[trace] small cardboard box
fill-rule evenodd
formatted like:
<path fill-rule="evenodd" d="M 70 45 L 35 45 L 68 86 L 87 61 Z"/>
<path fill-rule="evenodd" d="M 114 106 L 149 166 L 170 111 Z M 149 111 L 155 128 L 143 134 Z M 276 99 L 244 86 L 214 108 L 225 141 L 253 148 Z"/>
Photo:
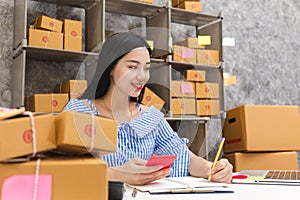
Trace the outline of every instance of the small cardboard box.
<path fill-rule="evenodd" d="M 194 82 L 190 82 L 178 80 L 172 80 L 171 85 L 171 91 L 172 97 L 188 97 L 195 98 L 195 86 Z"/>
<path fill-rule="evenodd" d="M 144 93 L 143 98 L 141 103 L 146 106 L 150 106 L 149 107 L 153 105 L 154 106 L 159 110 L 161 110 L 163 106 L 165 103 L 165 101 L 163 100 L 151 90 L 147 87 L 146 86 Z"/>
<path fill-rule="evenodd" d="M 77 98 L 82 95 L 85 90 L 86 90 L 87 86 L 87 81 L 85 80 L 69 80 L 64 82 L 63 82 L 59 84 L 55 87 L 55 92 L 58 93 L 69 93 L 69 98 Z"/>
<path fill-rule="evenodd" d="M 207 82 L 203 83 L 196 83 L 196 98 L 206 98 L 204 99 L 211 98 L 219 98 L 219 84 L 217 83 L 210 83 Z"/>
<path fill-rule="evenodd" d="M 39 175 L 38 199 L 64 200 L 71 199 L 108 200 L 108 189 L 107 166 L 105 162 L 99 159 L 91 158 L 78 158 L 74 159 L 68 158 L 55 158 L 50 159 L 40 160 L 38 175 Z M 0 194 L 3 198 L 4 193 L 10 199 L 32 199 L 37 165 L 37 161 L 29 161 L 29 162 L 2 164 L 0 162 L 0 182 L 1 186 L 0 190 Z M 20 183 L 22 186 L 22 191 L 20 191 Z M 46 195 L 50 195 L 43 198 Z"/>
<path fill-rule="evenodd" d="M 204 49 L 205 47 L 205 45 L 199 45 L 198 40 L 198 38 L 186 38 L 186 39 L 178 43 L 179 45 L 189 48 L 197 49 L 199 48 Z"/>
<path fill-rule="evenodd" d="M 153 4 L 153 0 L 136 0 L 136 1 L 149 3 Z"/>
<path fill-rule="evenodd" d="M 93 122 L 93 116 L 89 114 L 77 112 L 68 111 L 61 113 L 56 116 L 57 142 L 58 149 L 68 153 L 78 154 L 82 154 L 86 153 L 90 151 L 96 151 L 113 152 L 116 150 L 117 142 L 117 122 L 113 120 L 101 117 L 95 116 Z M 94 138 L 93 135 L 93 128 L 94 130 Z"/>
<path fill-rule="evenodd" d="M 28 100 L 24 101 L 27 103 L 25 105 L 27 110 L 35 112 L 61 112 L 69 100 L 68 94 L 35 94 L 26 99 Z"/>
<path fill-rule="evenodd" d="M 63 49 L 63 34 L 61 33 L 54 32 L 41 30 L 33 29 L 29 29 L 28 32 L 28 46 L 32 46 L 48 48 L 57 49 Z"/>
<path fill-rule="evenodd" d="M 82 23 L 81 21 L 66 19 L 64 21 L 63 31 L 64 37 L 64 49 L 67 50 L 78 51 L 82 51 Z"/>
<path fill-rule="evenodd" d="M 229 162 L 233 165 L 233 171 L 238 172 L 242 170 L 299 170 L 297 152 L 293 151 L 289 152 L 260 152 L 256 153 L 252 152 L 236 152 L 222 155 L 226 158 L 230 161 Z"/>
<path fill-rule="evenodd" d="M 219 100 L 197 100 L 197 115 L 202 116 L 219 115 L 220 113 L 220 104 Z"/>
<path fill-rule="evenodd" d="M 185 1 L 187 0 L 172 0 L 172 6 L 175 7 L 184 2 Z"/>
<path fill-rule="evenodd" d="M 1 129 L 0 138 L 0 161 L 4 160 L 19 157 L 33 154 L 33 144 L 32 127 L 32 123 L 30 117 L 25 115 L 20 115 L 16 117 L 0 121 L 0 131 Z M 55 119 L 53 115 L 49 114 L 50 115 L 34 115 L 34 125 L 36 140 L 36 152 L 42 152 L 55 149 L 56 147 Z"/>
<path fill-rule="evenodd" d="M 209 65 L 218 66 L 219 64 L 219 52 L 216 50 L 197 49 L 196 52 L 197 62 L 198 64 Z"/>
<path fill-rule="evenodd" d="M 204 82 L 206 77 L 206 71 L 198 70 L 186 70 L 184 75 L 185 75 L 186 80 L 189 81 Z"/>
<path fill-rule="evenodd" d="M 61 33 L 62 31 L 63 22 L 54 18 L 51 18 L 47 16 L 42 16 L 38 17 L 33 23 L 35 29 L 43 29 L 55 32 Z"/>
<path fill-rule="evenodd" d="M 173 45 L 172 52 L 172 57 L 173 61 L 185 62 L 192 63 L 196 63 L 196 50 L 191 48 L 187 48 L 182 46 L 177 45 Z"/>
<path fill-rule="evenodd" d="M 189 11 L 198 12 L 202 12 L 202 5 L 200 1 L 185 1 L 183 2 L 176 7 L 181 8 Z"/>
<path fill-rule="evenodd" d="M 295 151 L 300 150 L 300 137 L 299 108 L 298 106 L 287 106 L 265 105 L 242 105 L 227 111 L 227 115 L 223 129 L 223 135 L 226 139 L 224 146 L 224 152 L 228 153 L 238 151 L 247 151 L 251 152 L 260 151 Z"/>
<path fill-rule="evenodd" d="M 196 103 L 194 98 L 189 99 L 187 98 L 172 98 L 172 111 L 173 115 L 191 115 L 189 114 L 195 115 L 196 113 Z"/>

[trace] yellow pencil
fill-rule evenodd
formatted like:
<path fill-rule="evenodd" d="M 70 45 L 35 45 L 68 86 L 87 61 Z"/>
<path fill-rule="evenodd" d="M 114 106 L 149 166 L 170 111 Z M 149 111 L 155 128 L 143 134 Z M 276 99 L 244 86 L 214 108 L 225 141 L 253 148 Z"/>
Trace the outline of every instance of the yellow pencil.
<path fill-rule="evenodd" d="M 225 139 L 226 138 L 222 138 L 222 141 L 221 142 L 215 158 L 212 166 L 212 171 L 214 169 L 218 160 L 223 146 Z M 212 174 L 210 174 L 208 178 L 208 180 L 210 180 L 212 176 Z"/>

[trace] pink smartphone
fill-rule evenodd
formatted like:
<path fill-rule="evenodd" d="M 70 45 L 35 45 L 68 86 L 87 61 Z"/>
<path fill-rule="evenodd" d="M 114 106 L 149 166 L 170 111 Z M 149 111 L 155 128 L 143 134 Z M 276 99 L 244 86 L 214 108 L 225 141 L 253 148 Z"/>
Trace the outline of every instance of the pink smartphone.
<path fill-rule="evenodd" d="M 176 158 L 176 156 L 174 155 L 152 155 L 148 161 L 146 165 L 147 166 L 163 165 L 163 168 L 161 169 L 168 168 L 174 163 L 174 162 Z"/>

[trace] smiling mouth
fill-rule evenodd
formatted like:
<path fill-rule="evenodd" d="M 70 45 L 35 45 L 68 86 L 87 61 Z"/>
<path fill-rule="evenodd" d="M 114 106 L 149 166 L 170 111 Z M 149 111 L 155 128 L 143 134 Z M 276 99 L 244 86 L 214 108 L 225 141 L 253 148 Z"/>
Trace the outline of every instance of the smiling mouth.
<path fill-rule="evenodd" d="M 141 90 L 143 88 L 143 84 L 133 84 L 132 82 L 132 84 L 136 89 L 137 90 Z"/>

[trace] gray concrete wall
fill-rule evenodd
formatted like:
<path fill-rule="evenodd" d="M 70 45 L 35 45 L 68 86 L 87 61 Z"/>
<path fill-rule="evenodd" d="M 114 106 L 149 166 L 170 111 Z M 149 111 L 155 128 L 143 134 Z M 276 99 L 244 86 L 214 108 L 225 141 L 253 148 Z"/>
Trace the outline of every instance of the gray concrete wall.
<path fill-rule="evenodd" d="M 225 63 L 226 62 L 224 71 L 237 76 L 237 84 L 229 86 L 225 88 L 226 96 L 226 108 L 229 109 L 244 104 L 300 105 L 300 41 L 299 37 L 300 33 L 300 2 L 297 0 L 254 0 L 250 1 L 244 0 L 202 0 L 203 12 L 209 14 L 218 15 L 221 10 L 224 16 L 223 25 L 223 36 L 235 38 L 236 45 L 233 47 L 224 47 L 223 51 Z M 0 0 L 0 22 L 1 26 L 0 33 L 0 106 L 10 106 L 12 97 L 11 84 L 12 57 L 13 17 L 13 0 Z M 56 84 L 61 81 L 76 77 L 80 64 L 76 63 L 64 63 L 50 62 L 46 63 L 39 61 L 28 61 L 27 65 L 26 80 L 26 96 L 38 92 L 51 92 Z M 57 8 L 54 4 L 43 4 L 36 2 L 29 2 L 29 21 L 42 14 L 46 14 L 59 19 L 63 19 L 67 16 L 74 19 L 84 19 L 84 11 L 80 9 Z M 106 19 L 107 25 L 106 29 L 108 34 L 114 31 L 120 31 L 145 26 L 145 21 L 140 19 L 127 17 L 116 14 L 107 14 Z M 155 3 L 161 5 L 165 4 L 166 0 L 156 0 Z M 178 26 L 177 33 L 188 33 Z"/>

